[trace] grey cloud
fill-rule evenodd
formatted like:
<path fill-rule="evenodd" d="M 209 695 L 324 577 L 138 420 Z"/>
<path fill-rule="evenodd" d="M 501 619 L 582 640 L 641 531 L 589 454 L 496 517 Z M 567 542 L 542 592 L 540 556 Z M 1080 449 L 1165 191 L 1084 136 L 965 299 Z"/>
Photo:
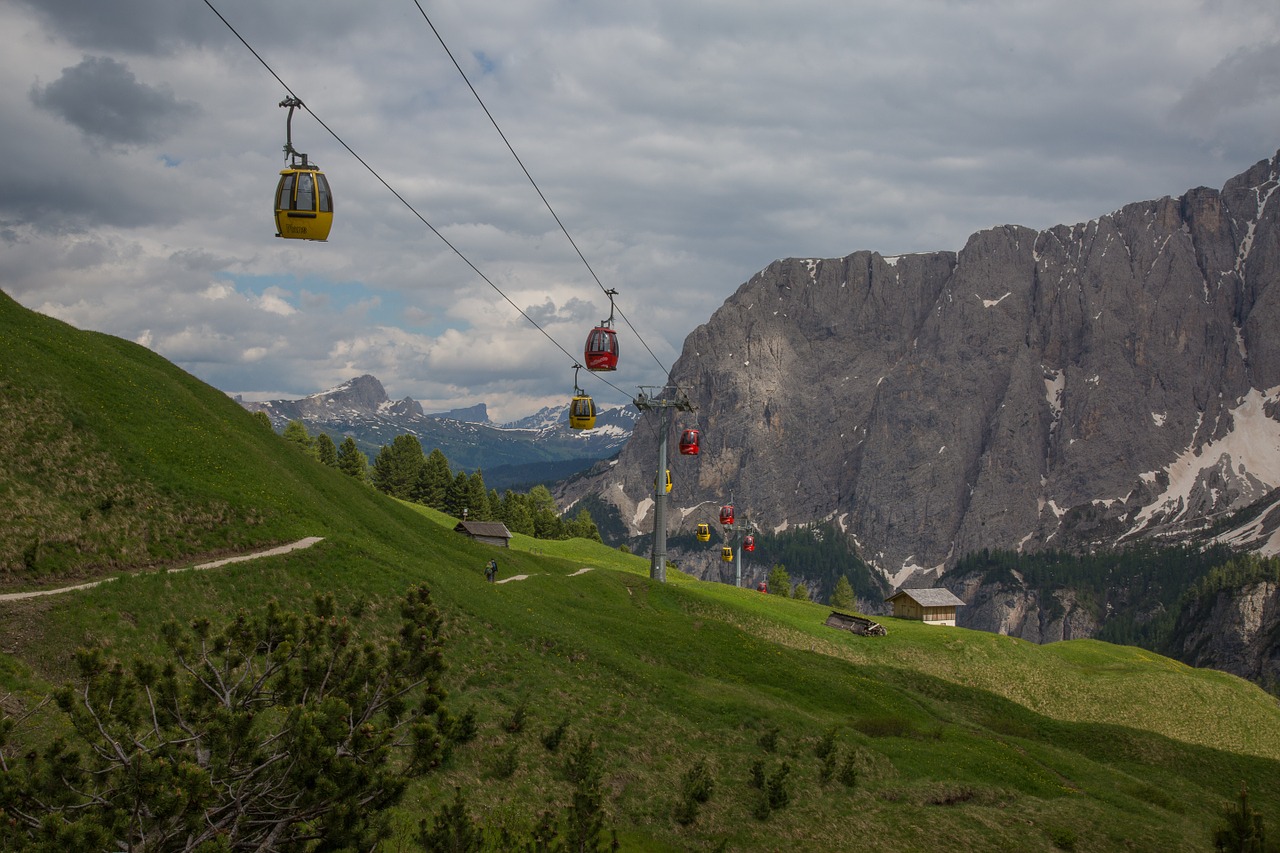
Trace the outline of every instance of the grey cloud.
<path fill-rule="evenodd" d="M 1224 59 L 1186 91 L 1170 112 L 1176 121 L 1195 126 L 1208 127 L 1230 112 L 1243 108 L 1255 108 L 1262 102 L 1280 100 L 1280 41 L 1240 49 Z"/>
<path fill-rule="evenodd" d="M 218 45 L 238 49 L 238 41 L 214 12 L 203 3 L 164 0 L 22 0 L 41 17 L 49 29 L 80 49 L 96 51 L 119 51 L 147 55 L 171 55 L 188 46 Z M 220 2 L 213 4 L 232 26 L 255 45 L 290 43 L 301 41 L 326 42 L 346 38 L 357 23 L 377 16 L 378 12 L 367 4 L 349 3 L 320 4 L 268 3 L 237 4 Z"/>
<path fill-rule="evenodd" d="M 125 64 L 111 58 L 88 56 L 78 65 L 66 68 L 58 80 L 46 86 L 34 85 L 29 96 L 35 105 L 65 119 L 91 137 L 113 144 L 135 145 L 162 141 L 174 131 L 182 120 L 196 114 L 196 107 L 192 103 L 180 101 L 166 88 L 153 87 L 139 81 Z"/>
<path fill-rule="evenodd" d="M 582 322 L 599 313 L 591 302 L 576 298 L 569 298 L 559 309 L 549 297 L 540 305 L 525 307 L 525 314 L 532 320 L 543 326 L 554 321 Z"/>
<path fill-rule="evenodd" d="M 26 4 L 40 15 L 48 25 L 77 47 L 93 50 L 122 50 L 141 53 L 168 52 L 178 41 L 198 41 L 202 31 L 209 30 L 207 16 L 212 19 L 211 13 L 198 4 L 168 2 L 164 0 L 112 0 L 106 3 L 99 0 L 27 0 Z"/>
<path fill-rule="evenodd" d="M 1154 0 L 1096 5 L 1087 16 L 1063 3 L 989 4 L 904 0 L 690 3 L 583 4 L 574 0 L 475 0 L 431 5 L 432 17 L 602 282 L 620 290 L 618 308 L 665 363 L 731 291 L 777 256 L 834 257 L 864 248 L 890 253 L 962 248 L 968 233 L 1007 221 L 1038 228 L 1090 219 L 1122 204 L 1221 182 L 1274 149 L 1275 93 L 1280 86 L 1275 0 L 1207 0 L 1166 8 Z M 13 45 L 0 93 L 0 241 L 0 278 L 30 305 L 62 305 L 69 321 L 134 338 L 145 328 L 157 349 L 221 388 L 289 388 L 300 397 L 366 371 L 380 377 L 392 395 L 436 400 L 440 409 L 482 398 L 563 396 L 573 378 L 562 354 L 510 310 L 458 312 L 457 299 L 488 290 L 475 268 L 507 290 L 572 353 L 609 306 L 412 6 L 315 0 L 300 15 L 295 4 L 213 0 L 214 5 L 338 133 L 380 170 L 467 259 L 464 263 L 362 171 L 309 116 L 294 117 L 294 140 L 326 168 L 339 202 L 329 245 L 297 245 L 274 239 L 269 206 L 285 124 L 276 85 L 205 4 L 156 0 L 21 0 L 0 6 L 0 25 L 44 36 Z M 270 314 L 246 294 L 214 301 L 201 295 L 224 274 L 280 282 L 297 314 Z M 625 324 L 620 386 L 660 383 L 663 373 Z M 115 57 L 116 100 L 94 93 L 84 65 L 57 76 L 85 54 Z M 162 80 L 202 109 L 158 149 L 145 142 L 173 130 L 175 95 L 157 87 Z M 137 242 L 136 257 L 120 250 L 95 264 L 96 240 Z M 452 322 L 466 329 L 464 345 L 431 346 Z M 115 112 L 104 118 L 89 111 L 101 101 Z M 27 96 L 34 73 L 47 85 Z M 333 343 L 364 341 L 348 354 Z"/>

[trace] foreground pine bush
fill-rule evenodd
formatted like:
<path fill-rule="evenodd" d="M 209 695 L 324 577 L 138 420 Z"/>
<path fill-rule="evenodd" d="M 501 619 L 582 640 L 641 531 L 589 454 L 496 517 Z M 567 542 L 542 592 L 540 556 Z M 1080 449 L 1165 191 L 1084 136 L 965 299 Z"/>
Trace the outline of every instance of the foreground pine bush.
<path fill-rule="evenodd" d="M 243 613 L 217 631 L 203 618 L 184 628 L 170 622 L 163 631 L 170 655 L 164 662 L 138 661 L 129 669 L 97 647 L 77 654 L 78 679 L 52 696 L 69 723 L 70 735 L 16 759 L 0 749 L 0 849 L 64 851 L 70 849 L 189 850 L 296 849 L 317 843 L 327 849 L 369 849 L 388 832 L 385 812 L 400 800 L 408 782 L 437 766 L 451 736 L 466 730 L 442 712 L 440 616 L 426 587 L 416 587 L 403 599 L 399 637 L 388 642 L 359 641 L 348 618 L 337 615 L 333 596 L 319 596 L 306 614 L 290 613 L 273 602 L 257 614 Z M 0 717 L 0 747 L 15 721 Z"/>

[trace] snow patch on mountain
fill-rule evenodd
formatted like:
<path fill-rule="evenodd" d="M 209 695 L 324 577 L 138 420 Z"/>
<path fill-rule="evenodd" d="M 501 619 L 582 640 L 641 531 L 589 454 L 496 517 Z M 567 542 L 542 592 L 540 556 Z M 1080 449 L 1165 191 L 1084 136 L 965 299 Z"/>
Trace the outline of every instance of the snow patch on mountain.
<path fill-rule="evenodd" d="M 1234 499 L 1220 509 L 1240 508 L 1262 497 L 1266 492 L 1280 484 L 1280 422 L 1267 414 L 1267 408 L 1280 401 L 1280 386 L 1264 391 L 1253 389 L 1229 411 L 1233 428 L 1225 435 L 1198 447 L 1190 446 L 1162 470 L 1169 483 L 1160 495 L 1140 512 L 1135 520 L 1135 530 L 1140 530 L 1156 520 L 1167 522 L 1181 520 L 1193 506 L 1203 503 L 1206 498 L 1219 502 L 1230 494 Z M 1141 477 L 1159 479 L 1160 472 L 1152 472 Z"/>

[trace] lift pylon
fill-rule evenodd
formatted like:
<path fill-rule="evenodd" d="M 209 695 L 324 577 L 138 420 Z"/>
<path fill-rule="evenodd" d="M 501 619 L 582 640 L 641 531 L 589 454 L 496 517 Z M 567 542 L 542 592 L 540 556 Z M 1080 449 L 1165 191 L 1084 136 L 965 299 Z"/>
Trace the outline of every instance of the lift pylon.
<path fill-rule="evenodd" d="M 658 464 L 656 470 L 654 496 L 655 506 L 653 539 L 650 575 L 651 579 L 664 583 L 666 579 L 666 506 L 665 473 L 668 469 L 668 434 L 671 428 L 673 410 L 692 411 L 693 407 L 685 394 L 673 385 L 659 388 L 652 386 L 641 386 L 639 394 L 633 402 L 641 412 L 655 411 L 659 418 Z"/>

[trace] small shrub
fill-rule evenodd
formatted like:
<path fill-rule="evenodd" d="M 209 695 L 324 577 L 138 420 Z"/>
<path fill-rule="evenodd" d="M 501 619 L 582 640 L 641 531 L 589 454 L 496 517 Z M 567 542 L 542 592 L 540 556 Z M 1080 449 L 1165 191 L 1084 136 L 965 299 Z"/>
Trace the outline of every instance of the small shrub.
<path fill-rule="evenodd" d="M 509 779 L 515 773 L 519 766 L 518 746 L 513 744 L 499 752 L 491 772 L 492 777 L 496 779 Z"/>
<path fill-rule="evenodd" d="M 483 848 L 483 828 L 470 814 L 460 787 L 455 787 L 455 796 L 452 802 L 443 806 L 430 824 L 426 819 L 420 820 L 417 841 L 430 853 L 479 853 Z"/>
<path fill-rule="evenodd" d="M 699 805 L 708 802 L 714 792 L 714 780 L 704 759 L 700 759 L 683 774 L 680 785 L 681 797 L 673 815 L 679 825 L 688 826 L 697 819 Z"/>
<path fill-rule="evenodd" d="M 751 786 L 760 789 L 761 793 L 753 808 L 752 814 L 757 820 L 766 821 L 774 811 L 784 808 L 790 803 L 791 797 L 790 775 L 791 769 L 789 763 L 784 760 L 771 774 L 766 775 L 763 768 L 763 762 L 758 761 L 753 764 L 751 770 Z"/>
<path fill-rule="evenodd" d="M 577 785 L 587 780 L 600 777 L 599 759 L 596 753 L 594 741 L 592 737 L 588 735 L 580 738 L 572 752 L 567 756 L 563 769 L 565 777 L 570 783 Z"/>
<path fill-rule="evenodd" d="M 616 830 L 609 830 L 610 842 L 604 839 L 607 817 L 605 810 L 605 795 L 602 783 L 602 760 L 597 753 L 592 737 L 581 737 L 565 764 L 565 774 L 574 786 L 570 802 L 564 813 L 564 843 L 559 849 L 599 853 L 603 850 L 617 851 Z"/>
<path fill-rule="evenodd" d="M 841 765 L 839 773 L 839 780 L 846 788 L 855 788 L 859 779 L 859 772 L 856 759 L 857 757 L 856 752 L 850 751 L 845 757 Z"/>
<path fill-rule="evenodd" d="M 478 726 L 474 708 L 470 708 L 457 717 L 452 717 L 443 709 L 436 714 L 439 721 L 439 729 L 452 744 L 459 745 L 468 743 L 474 739 L 478 732 Z"/>
<path fill-rule="evenodd" d="M 770 726 L 761 734 L 758 740 L 758 745 L 767 752 L 772 753 L 777 751 L 778 739 L 780 732 L 780 728 L 776 726 Z"/>
<path fill-rule="evenodd" d="M 1065 851 L 1076 851 L 1078 840 L 1076 832 L 1072 828 L 1057 826 L 1047 827 L 1047 833 L 1051 841 L 1057 849 Z"/>
<path fill-rule="evenodd" d="M 790 784 L 789 780 L 791 769 L 789 763 L 784 760 L 774 772 L 767 778 L 765 786 L 765 795 L 771 810 L 776 810 L 784 808 L 789 804 L 791 797 Z"/>
<path fill-rule="evenodd" d="M 1214 834 L 1214 849 L 1220 851 L 1247 851 L 1251 853 L 1264 851 L 1265 830 L 1263 816 L 1251 807 L 1247 785 L 1242 784 L 1237 800 L 1237 805 L 1224 810 L 1223 819 Z"/>
<path fill-rule="evenodd" d="M 829 783 L 835 774 L 839 755 L 838 749 L 832 749 L 823 756 L 819 771 L 819 779 L 821 784 L 825 786 Z"/>
<path fill-rule="evenodd" d="M 814 749 L 814 755 L 820 759 L 826 759 L 836 748 L 837 729 L 832 726 L 822 737 L 818 742 Z"/>
<path fill-rule="evenodd" d="M 555 727 L 542 734 L 541 741 L 545 749 L 552 753 L 557 752 L 558 748 L 561 743 L 569 725 L 569 719 L 566 717 Z"/>
<path fill-rule="evenodd" d="M 698 814 L 698 803 L 686 797 L 682 797 L 677 804 L 673 812 L 673 817 L 678 824 L 682 826 L 689 826 L 696 821 Z"/>
<path fill-rule="evenodd" d="M 504 722 L 504 728 L 510 733 L 516 734 L 522 732 L 526 723 L 528 714 L 527 701 L 521 700 L 519 704 L 513 709 L 510 715 Z"/>
<path fill-rule="evenodd" d="M 682 777 L 681 790 L 684 797 L 698 804 L 706 803 L 711 797 L 714 791 L 714 779 L 704 759 L 699 759 Z"/>

